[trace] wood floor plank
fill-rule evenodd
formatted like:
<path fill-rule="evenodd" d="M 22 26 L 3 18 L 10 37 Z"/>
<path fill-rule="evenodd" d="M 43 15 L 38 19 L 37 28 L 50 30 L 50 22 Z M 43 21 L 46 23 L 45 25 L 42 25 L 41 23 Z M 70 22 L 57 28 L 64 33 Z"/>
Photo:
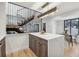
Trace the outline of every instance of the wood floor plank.
<path fill-rule="evenodd" d="M 79 57 L 79 44 L 75 45 L 74 43 L 73 47 L 69 47 L 64 49 L 64 53 L 65 57 Z"/>
<path fill-rule="evenodd" d="M 36 55 L 34 54 L 30 48 L 26 49 L 18 51 L 11 53 L 7 54 L 7 57 L 36 57 Z"/>

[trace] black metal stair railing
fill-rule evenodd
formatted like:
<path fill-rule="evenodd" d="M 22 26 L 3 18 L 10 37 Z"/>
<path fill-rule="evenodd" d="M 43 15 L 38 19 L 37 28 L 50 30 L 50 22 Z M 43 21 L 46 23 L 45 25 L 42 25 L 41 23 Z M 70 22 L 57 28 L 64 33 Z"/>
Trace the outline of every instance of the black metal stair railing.
<path fill-rule="evenodd" d="M 34 19 L 34 15 L 32 16 L 29 18 L 28 17 L 26 21 L 24 17 L 23 19 L 25 20 L 20 22 L 22 23 L 18 23 L 19 26 L 22 26 L 28 23 Z"/>
<path fill-rule="evenodd" d="M 31 11 L 25 14 L 28 14 L 27 19 L 26 16 L 24 18 L 21 14 L 17 14 L 17 16 L 19 16 L 23 19 L 24 19 L 23 21 L 22 19 L 20 24 L 18 23 L 19 26 L 22 26 L 26 24 L 32 20 L 33 20 L 35 16 L 35 12 L 34 14 L 31 14 Z M 22 8 L 19 12 L 17 10 L 18 13 L 21 12 Z M 24 12 L 25 12 L 25 11 L 24 10 Z M 34 12 L 34 11 L 33 10 L 33 12 Z"/>
<path fill-rule="evenodd" d="M 22 27 L 34 19 L 34 18 L 38 13 L 41 14 L 40 12 L 36 11 L 31 9 L 17 4 L 10 2 L 8 3 L 7 4 L 7 16 L 8 14 L 7 19 L 7 30 L 13 30 L 11 31 L 15 30 L 14 31 L 16 30 L 18 32 L 23 32 L 18 29 L 21 27 Z"/>

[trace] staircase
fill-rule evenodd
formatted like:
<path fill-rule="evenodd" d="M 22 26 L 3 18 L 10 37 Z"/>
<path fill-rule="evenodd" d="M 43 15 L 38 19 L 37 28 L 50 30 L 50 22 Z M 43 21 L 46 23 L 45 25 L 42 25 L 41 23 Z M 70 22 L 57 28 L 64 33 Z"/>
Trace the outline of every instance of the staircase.
<path fill-rule="evenodd" d="M 22 26 L 28 23 L 33 20 L 35 16 L 33 14 L 32 16 L 27 18 L 23 17 L 20 15 L 19 16 L 23 19 L 25 20 L 21 20 L 21 23 L 18 23 L 18 26 Z"/>
<path fill-rule="evenodd" d="M 8 9 L 7 12 L 8 12 L 7 15 L 10 15 L 7 19 L 8 22 L 7 22 L 7 25 L 9 25 L 8 27 L 6 27 L 7 31 L 15 31 L 19 33 L 22 33 L 23 31 L 19 30 L 20 27 L 22 27 L 31 21 L 34 20 L 35 15 L 40 14 L 41 13 L 35 10 L 10 2 L 9 2 L 8 5 L 7 5 L 8 7 L 7 8 Z M 14 7 L 16 7 L 14 8 Z M 15 19 L 15 18 L 17 18 Z M 16 22 L 14 23 L 14 22 Z M 9 19 L 8 18 L 9 18 Z M 9 20 L 9 21 L 8 20 Z M 16 23 L 16 24 L 15 23 Z M 12 27 L 11 27 L 12 26 Z"/>

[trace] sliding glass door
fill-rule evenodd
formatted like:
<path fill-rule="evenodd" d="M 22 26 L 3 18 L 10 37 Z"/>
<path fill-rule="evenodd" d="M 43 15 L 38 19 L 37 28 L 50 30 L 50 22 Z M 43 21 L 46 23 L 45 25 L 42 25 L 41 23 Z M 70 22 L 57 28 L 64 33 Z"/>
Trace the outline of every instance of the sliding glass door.
<path fill-rule="evenodd" d="M 68 30 L 68 34 L 74 36 L 72 37 L 76 37 L 79 33 L 79 19 L 77 18 L 75 19 L 65 20 L 64 23 L 64 29 L 67 30 Z"/>
<path fill-rule="evenodd" d="M 72 20 L 71 21 L 71 34 L 74 38 L 75 37 L 78 35 L 78 19 L 74 19 Z"/>
<path fill-rule="evenodd" d="M 65 24 L 64 22 L 65 26 L 64 28 L 66 28 L 64 29 L 69 31 L 67 32 L 70 36 L 70 20 L 65 20 Z"/>

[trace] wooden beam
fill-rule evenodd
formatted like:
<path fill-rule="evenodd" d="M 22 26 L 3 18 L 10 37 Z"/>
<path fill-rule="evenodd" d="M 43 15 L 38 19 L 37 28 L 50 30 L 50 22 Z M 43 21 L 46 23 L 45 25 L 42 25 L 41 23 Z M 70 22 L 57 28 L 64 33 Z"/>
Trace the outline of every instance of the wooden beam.
<path fill-rule="evenodd" d="M 46 15 L 51 13 L 57 10 L 57 7 L 55 7 L 45 12 L 38 16 L 38 18 L 39 18 Z"/>

